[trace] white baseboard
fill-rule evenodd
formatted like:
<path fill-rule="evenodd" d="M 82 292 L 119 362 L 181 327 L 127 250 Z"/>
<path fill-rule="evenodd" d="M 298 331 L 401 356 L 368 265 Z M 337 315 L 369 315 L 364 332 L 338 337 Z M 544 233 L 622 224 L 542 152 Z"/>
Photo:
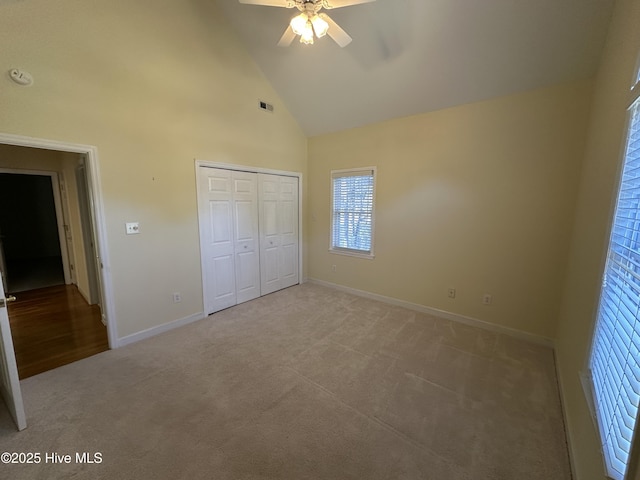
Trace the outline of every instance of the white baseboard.
<path fill-rule="evenodd" d="M 199 312 L 189 316 L 179 319 L 154 327 L 118 339 L 117 347 L 118 348 L 147 339 L 194 322 L 205 318 L 204 312 Z"/>
<path fill-rule="evenodd" d="M 347 292 L 359 296 L 406 308 L 464 324 L 507 335 L 534 343 L 550 347 L 555 347 L 552 339 L 473 318 L 434 308 L 398 299 L 340 285 L 313 278 L 304 278 L 301 283 L 312 283 Z M 128 345 L 174 329 L 205 318 L 203 311 L 198 313 L 138 332 L 118 339 L 117 347 Z"/>
<path fill-rule="evenodd" d="M 553 340 L 549 338 L 477 319 L 430 307 L 401 300 L 340 285 L 313 278 L 307 278 L 306 282 L 317 284 L 347 292 L 359 296 L 406 308 L 468 325 L 503 334 L 523 340 L 553 348 L 554 344 Z"/>
<path fill-rule="evenodd" d="M 571 473 L 571 478 L 573 479 L 577 478 L 576 474 L 575 457 L 571 432 L 569 426 L 567 412 L 565 406 L 566 406 L 564 384 L 559 368 L 557 356 L 557 350 L 554 354 L 554 362 L 557 382 L 564 425 L 565 436 L 567 445 L 567 452 L 569 459 L 569 465 Z"/>

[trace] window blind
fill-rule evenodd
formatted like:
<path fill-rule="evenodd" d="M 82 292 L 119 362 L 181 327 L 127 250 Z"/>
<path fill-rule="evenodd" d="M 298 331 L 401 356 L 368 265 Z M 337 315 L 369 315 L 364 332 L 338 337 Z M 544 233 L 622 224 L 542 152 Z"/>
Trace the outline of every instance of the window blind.
<path fill-rule="evenodd" d="M 371 253 L 372 245 L 374 178 L 373 170 L 365 171 L 339 172 L 332 173 L 333 218 L 332 223 L 332 249 L 340 249 L 351 250 L 361 253 Z"/>
<path fill-rule="evenodd" d="M 633 436 L 636 427 L 640 393 L 640 322 L 638 318 L 640 303 L 640 100 L 636 100 L 630 111 L 630 125 L 623 169 L 611 234 L 590 361 L 590 366 L 597 420 L 600 432 L 608 475 L 615 480 L 623 480 L 627 469 Z"/>

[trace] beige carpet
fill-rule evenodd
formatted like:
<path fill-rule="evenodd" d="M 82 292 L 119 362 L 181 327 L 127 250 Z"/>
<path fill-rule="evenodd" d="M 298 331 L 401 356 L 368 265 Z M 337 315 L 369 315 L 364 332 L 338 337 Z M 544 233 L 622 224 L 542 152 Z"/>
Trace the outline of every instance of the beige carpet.
<path fill-rule="evenodd" d="M 207 319 L 137 344 L 101 354 L 22 381 L 29 427 L 17 434 L 4 408 L 0 410 L 0 452 L 40 452 L 41 464 L 0 466 L 0 479 L 303 479 L 564 480 L 570 477 L 552 350 L 508 337 L 306 283 L 217 313 Z M 102 463 L 76 464 L 75 452 L 101 453 Z M 45 464 L 45 453 L 71 454 L 71 464 Z"/>

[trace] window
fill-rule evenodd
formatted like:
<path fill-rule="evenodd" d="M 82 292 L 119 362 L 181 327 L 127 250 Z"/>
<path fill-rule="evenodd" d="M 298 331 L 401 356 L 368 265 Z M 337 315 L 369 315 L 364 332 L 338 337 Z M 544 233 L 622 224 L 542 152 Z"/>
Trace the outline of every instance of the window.
<path fill-rule="evenodd" d="M 336 252 L 373 258 L 374 199 L 375 187 L 375 166 L 362 169 L 331 171 L 332 187 L 332 216 L 331 251 Z"/>
<path fill-rule="evenodd" d="M 640 396 L 640 105 L 638 82 L 636 84 L 629 112 L 629 127 L 624 160 L 608 250 L 593 342 L 589 364 L 593 403 L 608 475 L 615 480 L 623 480 L 627 472 L 634 433 L 637 427 L 637 419 Z"/>

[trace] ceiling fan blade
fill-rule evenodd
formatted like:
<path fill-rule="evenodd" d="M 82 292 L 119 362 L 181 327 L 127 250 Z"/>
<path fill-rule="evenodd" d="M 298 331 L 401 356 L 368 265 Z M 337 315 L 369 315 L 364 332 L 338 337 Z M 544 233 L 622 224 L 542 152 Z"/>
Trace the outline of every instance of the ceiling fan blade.
<path fill-rule="evenodd" d="M 281 7 L 290 8 L 289 2 L 286 0 L 239 0 L 239 3 L 244 4 L 258 5 L 269 6 Z"/>
<path fill-rule="evenodd" d="M 344 7 L 361 4 L 374 2 L 376 0 L 328 0 L 325 4 L 327 9 L 339 8 Z"/>
<path fill-rule="evenodd" d="M 329 28 L 327 33 L 340 47 L 344 47 L 352 42 L 352 38 L 334 21 L 326 14 L 322 13 L 319 16 L 323 19 L 329 24 Z"/>
<path fill-rule="evenodd" d="M 291 26 L 289 26 L 285 31 L 278 43 L 277 45 L 280 47 L 286 47 L 290 46 L 296 36 Z"/>

